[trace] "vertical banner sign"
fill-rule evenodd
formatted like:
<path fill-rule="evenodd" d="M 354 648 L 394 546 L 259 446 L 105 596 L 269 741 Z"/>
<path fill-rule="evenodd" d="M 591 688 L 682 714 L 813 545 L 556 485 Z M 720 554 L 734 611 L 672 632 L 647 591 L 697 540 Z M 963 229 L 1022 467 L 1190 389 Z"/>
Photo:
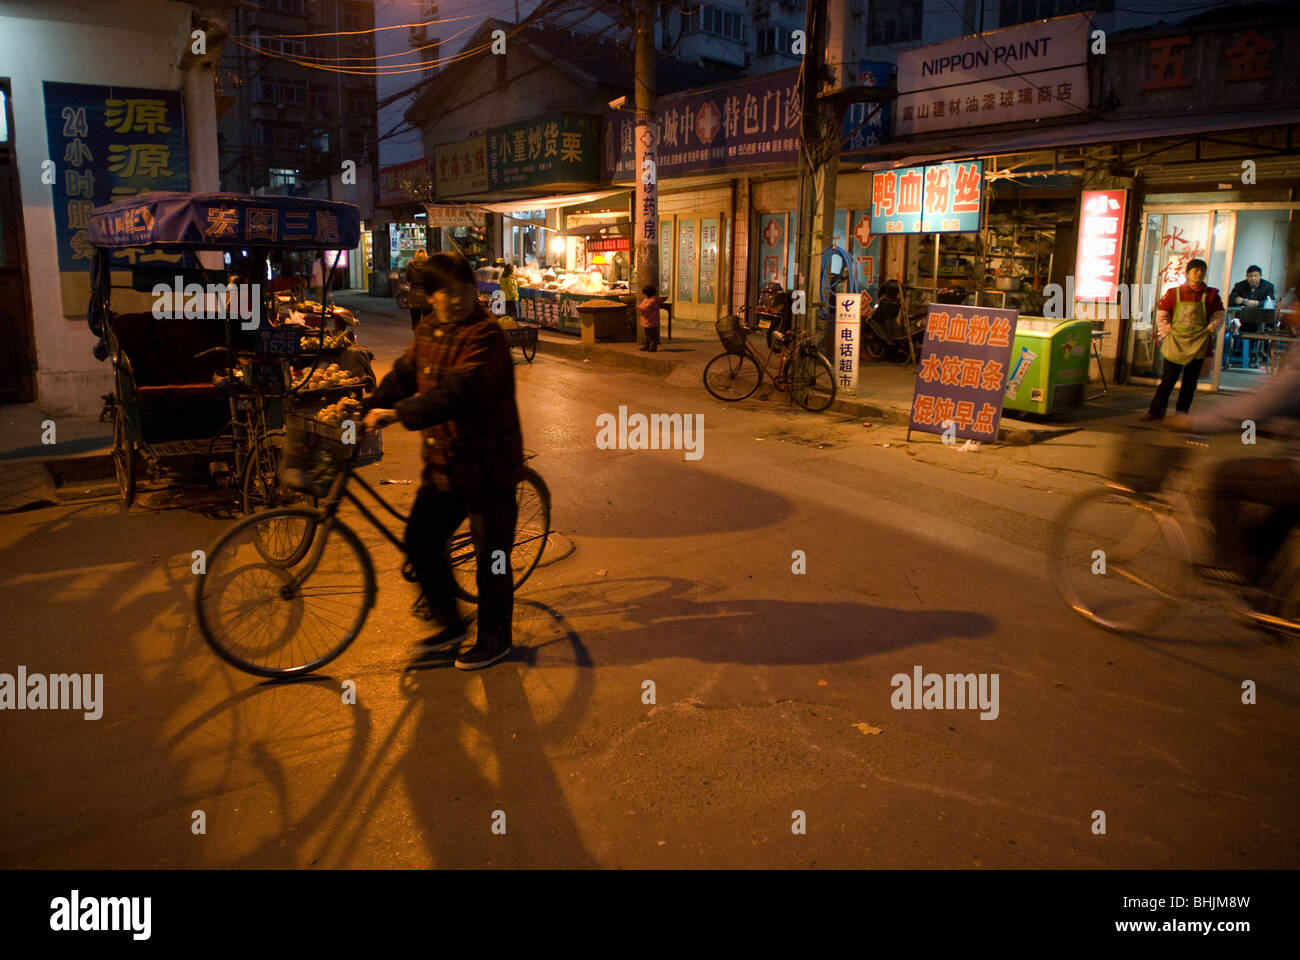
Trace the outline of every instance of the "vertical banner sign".
<path fill-rule="evenodd" d="M 56 179 L 51 189 L 60 272 L 83 271 L 94 255 L 86 233 L 92 209 L 148 191 L 188 191 L 190 186 L 186 124 L 180 91 L 64 83 L 47 81 L 43 83 L 49 157 L 55 163 Z M 110 261 L 116 268 L 134 265 L 137 259 L 170 263 L 181 261 L 181 254 L 131 249 L 114 252 Z"/>
<path fill-rule="evenodd" d="M 1076 264 L 1075 300 L 1112 302 L 1116 299 L 1121 258 L 1123 228 L 1127 191 L 1123 189 L 1112 190 L 1082 191 Z M 1072 304 L 1066 304 L 1066 310 L 1074 309 Z"/>
<path fill-rule="evenodd" d="M 950 422 L 955 429 L 953 436 L 991 443 L 997 439 L 1004 392 L 1017 375 L 1022 379 L 1028 364 L 1008 378 L 1007 370 L 1019 311 L 1011 309 L 931 304 L 909 422 L 909 430 L 942 434 Z"/>
<path fill-rule="evenodd" d="M 832 359 L 839 389 L 850 394 L 856 394 L 858 375 L 858 361 L 860 349 L 860 309 L 861 295 L 854 293 L 837 294 L 835 317 L 835 353 Z"/>

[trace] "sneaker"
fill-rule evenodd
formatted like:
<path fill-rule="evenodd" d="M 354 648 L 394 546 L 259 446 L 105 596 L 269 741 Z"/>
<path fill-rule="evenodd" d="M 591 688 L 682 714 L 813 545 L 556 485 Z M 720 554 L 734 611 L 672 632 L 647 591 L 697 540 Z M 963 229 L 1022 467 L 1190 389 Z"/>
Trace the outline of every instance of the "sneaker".
<path fill-rule="evenodd" d="M 507 657 L 513 651 L 513 646 L 507 646 L 498 650 L 484 649 L 477 645 L 466 653 L 459 656 L 455 662 L 456 668 L 464 670 L 475 670 L 488 667 Z"/>
<path fill-rule="evenodd" d="M 417 648 L 423 651 L 433 652 L 445 650 L 458 645 L 467 638 L 467 627 L 464 623 L 445 628 L 433 635 L 417 642 Z"/>

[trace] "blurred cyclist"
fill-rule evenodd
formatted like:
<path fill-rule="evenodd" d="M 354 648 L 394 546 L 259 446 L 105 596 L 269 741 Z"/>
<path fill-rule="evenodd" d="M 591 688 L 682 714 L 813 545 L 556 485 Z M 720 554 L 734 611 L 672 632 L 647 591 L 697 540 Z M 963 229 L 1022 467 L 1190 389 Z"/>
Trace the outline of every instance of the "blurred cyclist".
<path fill-rule="evenodd" d="M 1205 570 L 1207 576 L 1230 583 L 1258 585 L 1293 526 L 1300 520 L 1300 444 L 1293 443 L 1286 458 L 1245 457 L 1227 460 L 1216 466 L 1212 487 L 1217 569 Z M 1245 420 L 1253 421 L 1257 430 L 1269 424 L 1300 442 L 1300 362 L 1288 362 L 1260 391 L 1227 400 L 1211 412 L 1167 418 L 1167 427 L 1206 434 L 1241 431 Z M 1293 301 L 1280 307 L 1280 319 L 1295 333 L 1300 332 L 1300 305 Z"/>

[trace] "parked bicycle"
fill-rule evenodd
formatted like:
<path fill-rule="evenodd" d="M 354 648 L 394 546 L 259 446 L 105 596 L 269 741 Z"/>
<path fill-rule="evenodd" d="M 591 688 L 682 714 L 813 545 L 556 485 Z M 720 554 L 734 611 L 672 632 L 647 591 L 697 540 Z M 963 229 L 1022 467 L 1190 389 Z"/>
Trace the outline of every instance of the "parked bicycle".
<path fill-rule="evenodd" d="M 1300 551 L 1283 545 L 1258 588 L 1222 582 L 1221 572 L 1211 563 L 1213 531 L 1191 471 L 1184 466 L 1192 453 L 1207 446 L 1202 440 L 1172 438 L 1143 430 L 1120 446 L 1115 482 L 1079 495 L 1068 503 L 1057 518 L 1049 545 L 1048 563 L 1060 595 L 1073 610 L 1099 627 L 1121 633 L 1137 633 L 1155 626 L 1188 596 L 1196 572 L 1203 573 L 1203 581 L 1224 588 L 1222 604 L 1233 618 L 1288 636 L 1300 636 Z"/>
<path fill-rule="evenodd" d="M 837 387 L 832 365 L 820 351 L 812 334 L 785 330 L 773 335 L 767 356 L 761 360 L 750 344 L 748 337 L 757 328 L 747 326 L 741 317 L 729 315 L 718 320 L 715 326 L 725 351 L 709 361 L 704 370 L 704 384 L 709 393 L 720 400 L 731 402 L 746 399 L 760 387 L 766 372 L 777 389 L 787 391 L 795 402 L 811 412 L 820 412 L 828 408 L 835 399 Z"/>
<path fill-rule="evenodd" d="M 320 446 L 335 470 L 334 475 L 312 474 L 320 500 L 316 506 L 281 507 L 247 517 L 228 530 L 206 554 L 206 572 L 198 577 L 194 599 L 199 628 L 206 641 L 223 660 L 246 672 L 263 677 L 288 677 L 311 673 L 338 657 L 359 634 L 374 602 L 377 588 L 372 557 L 356 533 L 338 515 L 345 499 L 405 556 L 403 539 L 348 488 L 354 481 L 389 514 L 404 525 L 409 518 L 391 505 L 354 470 L 382 457 L 382 433 L 359 431 L 355 445 L 332 439 Z M 516 490 L 518 516 L 510 563 L 517 590 L 538 565 L 550 534 L 550 493 L 540 474 L 528 467 Z M 460 598 L 475 603 L 478 563 L 492 563 L 491 558 L 476 556 L 467 520 L 450 540 L 447 549 Z M 401 575 L 415 583 L 415 572 L 407 561 Z M 295 429 L 305 429 L 296 418 Z"/>

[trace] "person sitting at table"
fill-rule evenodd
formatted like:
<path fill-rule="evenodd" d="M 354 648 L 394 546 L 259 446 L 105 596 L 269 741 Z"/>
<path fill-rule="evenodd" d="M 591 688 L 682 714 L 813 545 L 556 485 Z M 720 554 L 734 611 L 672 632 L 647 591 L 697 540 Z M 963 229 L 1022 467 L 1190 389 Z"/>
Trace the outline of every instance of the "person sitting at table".
<path fill-rule="evenodd" d="M 1247 312 L 1262 308 L 1266 302 L 1275 302 L 1275 289 L 1269 281 L 1263 280 L 1261 267 L 1252 264 L 1247 270 L 1246 279 L 1235 284 L 1228 298 L 1228 306 L 1241 311 L 1232 320 L 1227 333 L 1230 338 L 1241 333 L 1256 333 L 1261 329 L 1257 314 Z M 1251 350 L 1251 343 L 1247 338 L 1244 342 L 1244 366 L 1257 366 L 1263 353 L 1260 349 Z M 1228 351 L 1225 350 L 1225 369 Z"/>
<path fill-rule="evenodd" d="M 1236 283 L 1230 292 L 1228 307 L 1255 308 L 1263 307 L 1266 301 L 1277 299 L 1273 284 L 1262 278 L 1262 269 L 1257 265 L 1252 265 L 1247 268 L 1246 279 Z"/>

